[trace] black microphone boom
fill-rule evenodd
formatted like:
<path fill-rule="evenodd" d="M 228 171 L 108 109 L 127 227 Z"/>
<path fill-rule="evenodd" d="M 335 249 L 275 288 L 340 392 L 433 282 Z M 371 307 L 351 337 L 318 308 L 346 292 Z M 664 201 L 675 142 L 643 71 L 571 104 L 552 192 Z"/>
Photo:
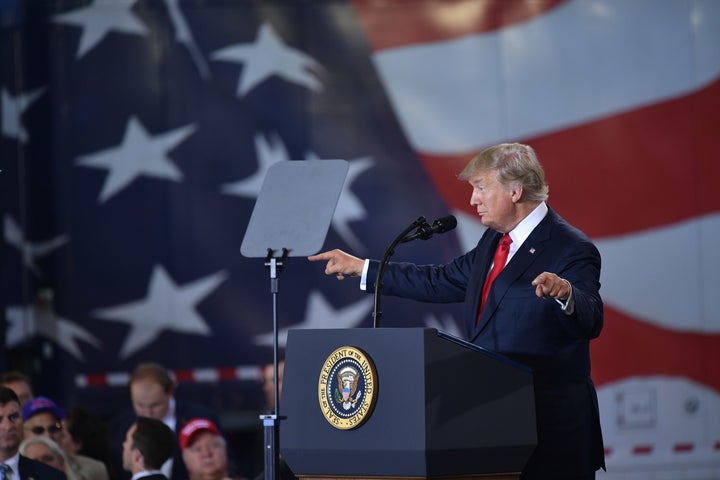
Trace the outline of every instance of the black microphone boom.
<path fill-rule="evenodd" d="M 419 238 L 426 240 L 430 238 L 436 233 L 444 233 L 453 229 L 458 225 L 455 216 L 449 215 L 436 220 L 430 226 L 422 215 L 416 221 L 402 231 L 391 243 L 387 248 L 379 264 L 376 276 L 374 295 L 373 322 L 373 328 L 377 328 L 382 315 L 381 304 L 382 283 L 385 269 L 398 244 L 403 243 Z M 409 235 L 407 234 L 415 228 L 415 233 Z"/>
<path fill-rule="evenodd" d="M 407 235 L 399 243 L 405 243 L 417 239 L 428 240 L 435 234 L 441 234 L 453 230 L 457 225 L 457 219 L 452 215 L 448 215 L 437 219 L 431 225 L 426 222 L 422 223 L 413 234 Z"/>

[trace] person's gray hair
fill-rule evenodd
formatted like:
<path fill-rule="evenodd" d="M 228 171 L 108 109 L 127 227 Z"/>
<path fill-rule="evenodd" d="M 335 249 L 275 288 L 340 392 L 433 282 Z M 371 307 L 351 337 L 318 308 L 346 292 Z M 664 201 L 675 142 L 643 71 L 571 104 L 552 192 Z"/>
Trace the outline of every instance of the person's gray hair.
<path fill-rule="evenodd" d="M 522 185 L 524 199 L 533 202 L 539 202 L 547 200 L 549 192 L 549 187 L 545 181 L 544 172 L 532 147 L 518 143 L 503 143 L 488 148 L 473 157 L 458 176 L 459 179 L 466 181 L 478 173 L 490 170 L 496 171 L 496 177 L 501 184 L 510 188 L 516 185 Z"/>
<path fill-rule="evenodd" d="M 76 480 L 75 474 L 71 471 L 68 458 L 65 451 L 53 440 L 44 436 L 32 436 L 24 439 L 21 443 L 18 450 L 20 454 L 26 457 L 28 456 L 26 453 L 29 447 L 36 444 L 42 444 L 48 447 L 55 454 L 62 458 L 65 467 L 64 472 L 66 474 L 67 480 Z"/>

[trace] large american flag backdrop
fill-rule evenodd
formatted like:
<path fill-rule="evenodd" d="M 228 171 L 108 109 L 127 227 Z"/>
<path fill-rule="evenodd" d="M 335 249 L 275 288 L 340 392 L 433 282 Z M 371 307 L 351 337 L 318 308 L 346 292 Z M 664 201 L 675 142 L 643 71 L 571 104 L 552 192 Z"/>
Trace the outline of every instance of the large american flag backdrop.
<path fill-rule="evenodd" d="M 470 157 L 482 148 L 503 141 L 521 141 L 536 147 L 551 186 L 550 205 L 595 240 L 603 256 L 602 291 L 605 302 L 605 328 L 592 350 L 610 472 L 658 464 L 720 475 L 720 165 L 716 141 L 720 130 L 720 2 L 713 0 L 480 0 L 413 1 L 67 0 L 26 2 L 3 0 L 1 50 L 3 273 L 6 357 L 37 372 L 38 388 L 66 404 L 87 402 L 107 411 L 126 399 L 126 375 L 139 361 L 159 361 L 174 371 L 185 391 L 222 410 L 256 408 L 258 367 L 271 359 L 272 309 L 269 274 L 262 259 L 243 258 L 239 249 L 266 171 L 277 162 L 341 158 L 349 161 L 349 172 L 324 246 L 378 258 L 395 235 L 421 215 L 431 219 L 453 212 L 460 220 L 456 232 L 399 247 L 394 259 L 441 263 L 472 247 L 483 230 L 469 205 L 470 188 L 455 177 Z M 292 257 L 280 275 L 278 308 L 281 346 L 289 328 L 371 327 L 372 298 L 350 281 L 339 282 L 323 275 L 323 266 Z M 458 308 L 386 298 L 382 325 L 430 326 L 458 335 Z"/>

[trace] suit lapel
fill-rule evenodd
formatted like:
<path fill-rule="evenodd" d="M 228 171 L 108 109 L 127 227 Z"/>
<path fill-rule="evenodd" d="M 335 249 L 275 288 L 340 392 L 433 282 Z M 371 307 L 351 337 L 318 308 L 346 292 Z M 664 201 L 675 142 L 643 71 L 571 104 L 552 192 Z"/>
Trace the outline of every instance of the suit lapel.
<path fill-rule="evenodd" d="M 497 232 L 487 229 L 481 238 L 476 248 L 476 256 L 474 261 L 473 272 L 466 291 L 469 292 L 474 296 L 466 300 L 466 318 L 468 318 L 467 327 L 468 337 L 472 338 L 475 335 L 477 314 L 479 310 L 481 296 L 479 292 L 481 292 L 489 271 L 495 251 L 502 235 Z"/>
<path fill-rule="evenodd" d="M 491 292 L 481 315 L 470 336 L 470 341 L 474 341 L 494 317 L 498 306 L 509 289 L 541 254 L 550 237 L 550 233 L 556 217 L 551 210 L 528 237 L 497 277 L 491 288 Z M 489 264 L 494 254 L 490 254 L 485 267 L 482 279 L 486 278 L 489 268 Z M 476 306 L 476 313 L 479 306 L 479 295 L 477 295 Z M 499 241 L 500 233 L 494 241 L 495 246 Z M 481 280 L 480 291 L 485 280 Z"/>

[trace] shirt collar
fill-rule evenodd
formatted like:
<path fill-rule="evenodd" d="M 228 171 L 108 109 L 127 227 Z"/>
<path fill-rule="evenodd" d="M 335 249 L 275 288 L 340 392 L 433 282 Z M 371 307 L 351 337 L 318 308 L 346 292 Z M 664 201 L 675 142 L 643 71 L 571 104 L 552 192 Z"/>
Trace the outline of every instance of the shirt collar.
<path fill-rule="evenodd" d="M 546 215 L 549 209 L 546 202 L 542 202 L 529 214 L 511 231 L 509 233 L 512 242 L 509 253 L 509 257 L 514 254 Z"/>
<path fill-rule="evenodd" d="M 0 463 L 3 463 L 9 466 L 12 470 L 13 474 L 13 478 L 19 478 L 19 456 L 20 456 L 18 452 L 15 452 L 17 453 L 5 461 Z"/>
<path fill-rule="evenodd" d="M 170 396 L 168 403 L 168 410 L 165 416 L 162 420 L 164 423 L 174 431 L 176 426 L 176 414 L 175 416 L 176 408 L 176 402 L 174 396 Z"/>
<path fill-rule="evenodd" d="M 131 480 L 136 480 L 148 476 L 161 474 L 163 473 L 159 470 L 146 470 L 135 473 L 132 477 Z"/>

